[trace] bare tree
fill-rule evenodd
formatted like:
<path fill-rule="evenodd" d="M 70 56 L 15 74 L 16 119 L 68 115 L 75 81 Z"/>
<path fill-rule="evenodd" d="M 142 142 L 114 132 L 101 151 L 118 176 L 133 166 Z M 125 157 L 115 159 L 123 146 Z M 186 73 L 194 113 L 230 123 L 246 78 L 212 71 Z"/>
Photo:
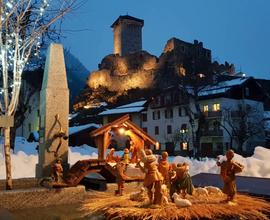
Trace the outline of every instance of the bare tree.
<path fill-rule="evenodd" d="M 67 13 L 78 6 L 76 0 L 10 0 L 0 0 L 0 60 L 1 64 L 0 69 L 1 78 L 0 101 L 0 108 L 1 116 L 7 119 L 14 117 L 19 101 L 22 76 L 22 72 L 28 64 L 29 60 L 32 56 L 37 56 L 40 49 L 44 33 L 56 31 L 56 26 L 53 27 L 59 19 L 63 17 Z M 4 145 L 6 169 L 6 189 L 12 189 L 11 165 L 10 150 L 10 126 L 4 126 Z"/>
<path fill-rule="evenodd" d="M 231 143 L 233 138 L 238 144 L 237 151 L 240 153 L 244 152 L 243 151 L 243 145 L 251 138 L 256 136 L 260 137 L 263 135 L 264 129 L 264 123 L 263 118 L 258 109 L 257 106 L 252 106 L 244 104 L 243 105 L 239 105 L 239 111 L 232 111 L 232 110 L 228 108 L 223 110 L 225 111 L 223 123 L 221 123 L 221 127 L 226 127 L 228 133 L 230 130 L 230 135 L 231 141 Z M 232 117 L 233 112 L 235 115 L 237 112 L 237 117 Z"/>

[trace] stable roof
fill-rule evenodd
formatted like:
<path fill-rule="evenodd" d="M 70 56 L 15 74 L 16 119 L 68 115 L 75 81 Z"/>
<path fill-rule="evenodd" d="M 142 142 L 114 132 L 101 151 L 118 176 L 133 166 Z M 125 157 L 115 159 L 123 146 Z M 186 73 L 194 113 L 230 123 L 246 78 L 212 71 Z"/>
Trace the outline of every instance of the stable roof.
<path fill-rule="evenodd" d="M 110 143 L 110 133 L 113 129 L 118 128 L 124 127 L 132 133 L 139 141 L 142 147 L 145 148 L 145 145 L 154 145 L 157 149 L 159 146 L 158 142 L 147 133 L 134 123 L 130 120 L 130 118 L 128 114 L 125 115 L 117 119 L 112 122 L 105 125 L 91 132 L 90 134 L 95 140 L 97 147 L 98 145 L 99 158 L 104 159 L 106 150 L 108 147 Z"/>

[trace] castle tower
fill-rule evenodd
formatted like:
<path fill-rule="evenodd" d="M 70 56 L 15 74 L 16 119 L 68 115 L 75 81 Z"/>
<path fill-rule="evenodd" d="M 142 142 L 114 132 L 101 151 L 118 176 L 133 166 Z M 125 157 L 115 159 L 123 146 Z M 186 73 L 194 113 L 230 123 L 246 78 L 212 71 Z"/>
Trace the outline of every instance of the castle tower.
<path fill-rule="evenodd" d="M 118 54 L 121 56 L 123 56 L 129 53 L 137 52 L 142 50 L 142 28 L 144 24 L 144 20 L 140 19 L 127 15 L 123 16 L 119 16 L 117 19 L 111 26 L 113 28 L 114 34 L 114 54 Z"/>

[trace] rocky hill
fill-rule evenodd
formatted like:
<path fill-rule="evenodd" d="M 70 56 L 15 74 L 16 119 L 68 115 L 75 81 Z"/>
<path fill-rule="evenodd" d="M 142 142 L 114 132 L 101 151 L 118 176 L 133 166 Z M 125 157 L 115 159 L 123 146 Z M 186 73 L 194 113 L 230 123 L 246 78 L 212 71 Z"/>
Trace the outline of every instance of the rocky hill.
<path fill-rule="evenodd" d="M 148 98 L 154 95 L 157 91 L 167 87 L 181 83 L 187 84 L 191 84 L 197 81 L 202 84 L 213 82 L 214 75 L 220 75 L 224 73 L 234 75 L 234 65 L 229 63 L 221 64 L 216 62 L 212 62 L 210 50 L 204 48 L 202 43 L 195 40 L 193 44 L 173 38 L 167 41 L 162 54 L 158 57 L 145 51 L 141 51 L 123 56 L 116 54 L 111 54 L 104 57 L 99 65 L 99 69 L 90 73 L 87 82 L 87 86 L 75 102 L 74 109 L 79 109 L 85 106 L 93 106 L 94 103 L 103 102 L 107 102 L 113 104 L 132 98 Z"/>

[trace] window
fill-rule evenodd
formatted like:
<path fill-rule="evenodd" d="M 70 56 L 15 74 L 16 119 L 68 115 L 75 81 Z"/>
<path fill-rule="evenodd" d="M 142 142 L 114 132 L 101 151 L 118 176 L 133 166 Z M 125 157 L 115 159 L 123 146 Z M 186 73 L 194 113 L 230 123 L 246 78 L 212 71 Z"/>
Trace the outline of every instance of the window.
<path fill-rule="evenodd" d="M 187 142 L 183 142 L 180 144 L 181 150 L 187 151 L 185 150 L 188 150 L 188 143 Z"/>
<path fill-rule="evenodd" d="M 172 99 L 171 95 L 167 95 L 165 98 L 165 105 L 168 105 L 172 104 Z"/>
<path fill-rule="evenodd" d="M 183 134 L 188 132 L 187 124 L 182 124 L 180 131 L 180 133 L 182 133 Z"/>
<path fill-rule="evenodd" d="M 147 127 L 143 127 L 143 129 L 142 127 L 143 131 L 147 133 L 148 131 Z"/>
<path fill-rule="evenodd" d="M 28 126 L 28 131 L 31 132 L 32 132 L 31 125 L 31 123 L 29 123 Z"/>
<path fill-rule="evenodd" d="M 204 105 L 203 108 L 203 112 L 208 112 L 209 108 L 208 110 L 208 105 Z"/>
<path fill-rule="evenodd" d="M 147 114 L 146 113 L 142 113 L 142 121 L 145 122 L 147 121 Z"/>
<path fill-rule="evenodd" d="M 250 96 L 250 92 L 249 88 L 246 87 L 245 90 L 245 94 L 247 97 Z"/>
<path fill-rule="evenodd" d="M 187 110 L 188 109 L 184 108 L 183 107 L 182 116 L 187 116 L 188 114 L 187 115 Z"/>
<path fill-rule="evenodd" d="M 171 125 L 167 125 L 167 134 L 172 134 L 172 129 Z"/>
<path fill-rule="evenodd" d="M 213 129 L 215 130 L 219 130 L 221 126 L 221 123 L 218 121 L 214 121 L 213 124 Z"/>
<path fill-rule="evenodd" d="M 40 110 L 38 108 L 37 113 L 38 118 L 40 115 Z"/>
<path fill-rule="evenodd" d="M 180 100 L 179 94 L 175 93 L 177 94 L 174 94 L 174 103 L 179 103 L 179 98 Z"/>
<path fill-rule="evenodd" d="M 184 51 L 185 53 L 185 46 L 182 45 L 181 48 L 183 53 Z"/>
<path fill-rule="evenodd" d="M 180 106 L 178 110 L 178 114 L 181 118 L 182 114 L 182 108 Z"/>
<path fill-rule="evenodd" d="M 166 109 L 165 112 L 165 118 L 173 118 L 173 109 Z"/>
<path fill-rule="evenodd" d="M 203 73 L 199 73 L 201 74 L 198 74 L 199 78 L 205 78 L 206 77 Z"/>
<path fill-rule="evenodd" d="M 181 76 L 185 76 L 186 75 L 186 71 L 184 67 L 180 66 L 182 67 L 179 67 L 179 73 Z"/>
<path fill-rule="evenodd" d="M 157 120 L 160 119 L 160 111 L 159 110 L 157 111 L 153 111 L 152 116 L 153 120 Z"/>
<path fill-rule="evenodd" d="M 158 97 L 154 99 L 154 103 L 157 105 L 160 105 L 160 97 Z"/>
<path fill-rule="evenodd" d="M 213 111 L 220 111 L 220 104 L 219 103 L 215 103 L 214 105 L 213 103 Z"/>
<path fill-rule="evenodd" d="M 159 127 L 157 126 L 155 126 L 155 135 L 159 135 Z"/>

